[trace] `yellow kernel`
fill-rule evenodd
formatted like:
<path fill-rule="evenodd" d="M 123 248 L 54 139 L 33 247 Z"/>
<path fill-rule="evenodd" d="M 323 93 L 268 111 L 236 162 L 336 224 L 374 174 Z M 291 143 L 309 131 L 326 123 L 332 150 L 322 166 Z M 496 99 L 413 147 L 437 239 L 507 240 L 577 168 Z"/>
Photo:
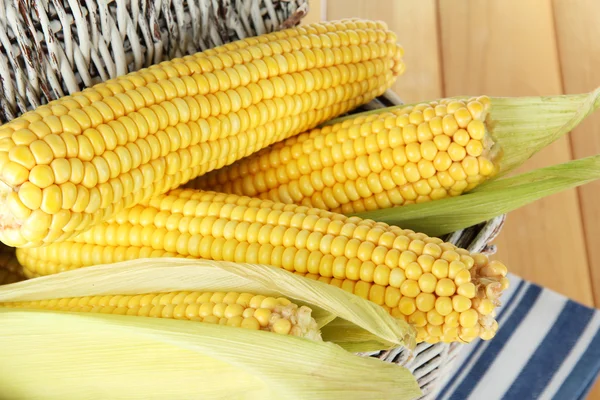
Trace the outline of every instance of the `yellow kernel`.
<path fill-rule="evenodd" d="M 409 245 L 408 249 L 413 252 L 417 255 L 421 255 L 425 246 L 425 242 L 417 239 L 418 240 L 412 240 Z"/>
<path fill-rule="evenodd" d="M 438 296 L 442 296 L 447 297 L 451 296 L 455 293 L 456 287 L 454 283 L 451 279 L 445 278 L 438 280 L 435 291 Z"/>
<path fill-rule="evenodd" d="M 442 253 L 441 258 L 447 261 L 452 262 L 460 262 L 457 260 L 460 260 L 460 256 L 456 251 L 452 250 L 447 250 Z M 451 278 L 453 278 L 452 275 Z M 464 263 L 463 266 L 464 268 Z"/>
<path fill-rule="evenodd" d="M 402 268 L 392 268 L 390 274 L 389 281 L 389 285 L 395 288 L 400 288 L 402 284 L 406 279 L 405 273 Z"/>
<path fill-rule="evenodd" d="M 479 317 L 477 311 L 473 309 L 468 309 L 468 310 L 461 312 L 459 320 L 460 325 L 465 328 L 471 328 L 477 325 L 478 319 Z"/>
<path fill-rule="evenodd" d="M 432 161 L 434 160 L 438 152 L 438 149 L 434 141 L 429 140 L 420 144 L 420 149 L 421 157 L 427 160 Z"/>
<path fill-rule="evenodd" d="M 483 104 L 478 101 L 474 100 L 476 101 L 469 101 L 467 104 L 467 108 L 471 115 L 473 119 L 482 119 L 484 110 L 484 108 Z"/>
<path fill-rule="evenodd" d="M 463 296 L 459 295 L 456 295 L 452 297 L 452 299 L 453 309 L 458 312 L 463 312 L 471 308 L 472 303 L 471 300 Z"/>
<path fill-rule="evenodd" d="M 467 143 L 466 148 L 467 153 L 471 156 L 476 157 L 480 156 L 483 152 L 483 146 L 481 142 L 482 141 L 472 139 Z"/>
<path fill-rule="evenodd" d="M 419 256 L 417 260 L 418 264 L 422 267 L 423 272 L 431 272 L 435 259 L 433 256 L 425 254 L 424 254 L 420 256 Z M 426 248 L 428 244 L 427 244 L 424 249 Z"/>
<path fill-rule="evenodd" d="M 397 307 L 402 296 L 400 291 L 399 289 L 394 287 L 389 286 L 385 288 L 385 301 L 384 299 L 385 305 L 386 305 L 391 308 Z"/>
<path fill-rule="evenodd" d="M 475 297 L 476 293 L 476 289 L 475 285 L 471 282 L 460 284 L 457 289 L 457 294 L 458 294 L 467 298 L 471 299 Z"/>
<path fill-rule="evenodd" d="M 467 131 L 472 139 L 477 140 L 481 140 L 484 138 L 485 134 L 485 123 L 479 120 L 471 120 L 467 126 Z"/>
<path fill-rule="evenodd" d="M 445 316 L 450 314 L 453 310 L 453 306 L 452 301 L 450 298 L 446 297 L 440 297 L 436 299 L 435 306 L 436 311 L 441 315 Z"/>
<path fill-rule="evenodd" d="M 463 262 L 457 261 L 451 261 L 449 265 L 448 276 L 451 279 L 455 279 L 457 275 L 461 270 L 466 269 L 466 267 Z M 448 252 L 444 252 L 444 254 L 446 253 Z"/>
<path fill-rule="evenodd" d="M 433 343 L 437 343 L 438 338 L 442 336 L 443 334 L 442 326 L 440 325 L 427 325 L 426 329 L 429 335 L 429 337 L 426 342 Z"/>
<path fill-rule="evenodd" d="M 43 189 L 51 185 L 54 181 L 54 174 L 52 168 L 48 165 L 35 165 L 29 174 L 29 180 L 35 185 Z"/>
<path fill-rule="evenodd" d="M 427 293 L 432 293 L 434 292 L 436 287 L 437 281 L 436 277 L 431 273 L 426 273 L 422 275 L 421 275 L 418 280 L 419 286 L 422 292 Z"/>
<path fill-rule="evenodd" d="M 408 322 L 414 326 L 417 327 L 423 327 L 427 324 L 427 320 L 426 315 L 424 312 L 417 310 L 408 317 Z"/>
<path fill-rule="evenodd" d="M 242 321 L 240 326 L 243 328 L 255 330 L 259 330 L 260 329 L 260 325 L 257 319 L 253 317 L 248 317 L 250 318 L 246 318 Z"/>
<path fill-rule="evenodd" d="M 403 297 L 399 299 L 398 307 L 399 311 L 404 315 L 410 315 L 416 311 L 416 302 L 414 298 L 407 297 Z"/>
<path fill-rule="evenodd" d="M 433 309 L 428 312 L 427 313 L 427 321 L 432 325 L 437 326 L 441 326 L 444 322 L 444 316 L 443 316 L 435 310 Z"/>
<path fill-rule="evenodd" d="M 409 115 L 409 121 L 411 124 L 418 125 L 424 121 L 423 114 L 421 111 L 412 111 Z"/>
<path fill-rule="evenodd" d="M 467 269 L 471 269 L 474 265 L 474 259 L 469 255 L 461 254 L 460 259 L 461 263 L 462 261 L 465 265 Z"/>
<path fill-rule="evenodd" d="M 358 296 L 363 298 L 368 299 L 369 294 L 372 284 L 368 282 L 362 281 L 358 281 L 355 286 L 355 289 L 354 294 Z"/>
<path fill-rule="evenodd" d="M 479 164 L 478 160 L 474 157 L 470 156 L 466 156 L 462 161 L 461 164 L 467 176 L 475 176 L 479 174 Z"/>
<path fill-rule="evenodd" d="M 283 319 L 276 320 L 272 328 L 274 333 L 282 334 L 286 335 L 290 333 L 292 326 L 291 322 L 287 319 Z"/>
<path fill-rule="evenodd" d="M 264 327 L 269 325 L 269 321 L 271 317 L 271 310 L 267 310 L 266 308 L 259 308 L 258 310 L 254 311 L 254 319 L 255 317 L 260 325 L 260 326 Z"/>
<path fill-rule="evenodd" d="M 417 128 L 417 135 L 418 141 L 422 143 L 423 142 L 429 141 L 433 138 L 433 134 L 427 122 L 426 122 L 419 124 Z"/>
<path fill-rule="evenodd" d="M 436 299 L 434 295 L 430 293 L 420 293 L 416 298 L 416 305 L 418 309 L 422 311 L 427 312 L 433 309 L 435 305 L 435 301 Z"/>
<path fill-rule="evenodd" d="M 452 160 L 456 162 L 460 161 L 464 159 L 466 155 L 466 151 L 465 148 L 460 145 L 456 143 L 451 143 L 448 148 L 448 154 Z"/>
<path fill-rule="evenodd" d="M 385 287 L 377 284 L 375 284 L 371 286 L 369 293 L 368 299 L 373 302 L 379 305 L 384 305 L 385 303 Z"/>
<path fill-rule="evenodd" d="M 414 298 L 420 293 L 420 289 L 418 284 L 419 283 L 413 280 L 405 280 L 401 285 L 400 290 L 403 296 Z"/>
<path fill-rule="evenodd" d="M 467 109 L 467 108 L 462 107 L 457 110 L 454 114 L 454 116 L 460 128 L 466 128 L 471 121 L 472 117 L 470 113 Z"/>
<path fill-rule="evenodd" d="M 471 282 L 471 275 L 468 269 L 463 269 L 458 272 L 454 278 L 454 282 L 455 282 L 457 286 L 459 286 L 465 283 Z"/>
<path fill-rule="evenodd" d="M 479 168 L 480 174 L 486 177 L 493 175 L 495 172 L 496 168 L 493 162 L 486 158 L 481 157 L 478 159 L 479 163 Z"/>
<path fill-rule="evenodd" d="M 439 279 L 445 278 L 448 277 L 449 268 L 449 264 L 447 260 L 439 259 L 434 262 L 434 263 L 432 267 L 432 273 Z"/>
<path fill-rule="evenodd" d="M 405 150 L 407 159 L 411 162 L 417 163 L 422 157 L 422 145 L 418 143 L 414 142 L 416 143 L 411 143 L 405 146 Z"/>
<path fill-rule="evenodd" d="M 480 314 L 485 315 L 489 315 L 493 312 L 495 307 L 493 303 L 490 299 L 484 298 L 479 303 L 476 307 L 476 309 Z"/>
<path fill-rule="evenodd" d="M 389 282 L 390 278 L 391 269 L 388 266 L 384 265 L 378 265 L 375 269 L 373 277 L 373 281 L 378 285 L 387 286 Z"/>
<path fill-rule="evenodd" d="M 442 122 L 442 126 L 444 133 L 445 134 L 452 137 L 457 130 L 458 128 L 458 125 L 453 115 L 448 114 L 443 117 Z"/>
<path fill-rule="evenodd" d="M 19 198 L 24 205 L 29 209 L 34 210 L 40 208 L 42 201 L 42 190 L 38 187 L 34 185 L 30 182 L 24 182 L 18 190 L 18 194 Z"/>
<path fill-rule="evenodd" d="M 419 279 L 423 273 L 423 271 L 421 267 L 417 262 L 412 262 L 414 263 L 411 263 L 406 267 L 404 273 L 405 271 L 406 278 L 411 280 L 415 280 L 415 281 Z"/>
<path fill-rule="evenodd" d="M 404 250 L 400 256 L 399 265 L 401 268 L 405 268 L 410 264 L 417 261 L 417 255 L 413 252 L 409 250 L 405 251 Z"/>

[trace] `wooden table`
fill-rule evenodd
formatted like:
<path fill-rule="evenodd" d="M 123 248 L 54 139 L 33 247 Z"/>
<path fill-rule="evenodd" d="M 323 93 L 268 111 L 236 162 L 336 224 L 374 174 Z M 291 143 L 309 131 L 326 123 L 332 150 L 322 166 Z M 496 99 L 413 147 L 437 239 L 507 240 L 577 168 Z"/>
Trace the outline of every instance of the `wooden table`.
<path fill-rule="evenodd" d="M 311 0 L 311 11 L 306 21 L 355 17 L 383 20 L 398 34 L 399 41 L 405 48 L 406 72 L 393 87 L 406 103 L 459 95 L 520 96 L 586 92 L 600 86 L 600 2 L 596 0 L 499 0 L 487 1 L 465 0 L 458 1 L 412 0 Z M 506 226 L 496 242 L 499 248 L 497 257 L 505 262 L 511 271 L 527 279 L 552 289 L 586 305 L 600 307 L 600 204 L 594 204 L 594 198 L 600 198 L 600 181 L 583 187 L 557 194 L 509 214 Z M 587 120 L 578 129 L 532 158 L 520 171 L 550 165 L 600 153 L 600 112 Z M 600 384 L 591 393 L 590 399 L 600 399 Z"/>

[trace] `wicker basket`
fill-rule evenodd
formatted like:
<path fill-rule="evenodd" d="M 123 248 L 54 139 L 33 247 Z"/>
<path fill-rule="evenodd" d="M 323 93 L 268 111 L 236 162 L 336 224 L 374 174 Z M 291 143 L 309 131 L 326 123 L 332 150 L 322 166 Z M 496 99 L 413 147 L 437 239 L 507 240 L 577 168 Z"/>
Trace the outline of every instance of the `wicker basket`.
<path fill-rule="evenodd" d="M 164 0 L 160 1 L 136 0 L 69 0 L 65 2 L 40 0 L 0 1 L 0 122 L 4 123 L 37 106 L 59 97 L 79 91 L 88 86 L 165 60 L 200 51 L 228 42 L 298 24 L 308 10 L 308 0 Z M 424 394 L 422 399 L 432 399 L 440 378 L 461 349 L 460 345 L 421 343 L 412 353 L 402 348 L 360 355 L 377 358 L 406 367 L 415 375 Z M 503 216 L 449 235 L 444 239 L 469 250 L 490 253 L 495 252 L 495 247 L 488 245 L 500 231 L 504 221 Z M 402 104 L 401 100 L 391 90 L 351 113 Z"/>
<path fill-rule="evenodd" d="M 308 10 L 308 0 L 37 0 L 0 0 L 0 122 L 4 123 L 30 109 L 67 94 L 71 94 L 92 85 L 165 60 L 193 53 L 246 37 L 269 32 L 298 24 Z"/>

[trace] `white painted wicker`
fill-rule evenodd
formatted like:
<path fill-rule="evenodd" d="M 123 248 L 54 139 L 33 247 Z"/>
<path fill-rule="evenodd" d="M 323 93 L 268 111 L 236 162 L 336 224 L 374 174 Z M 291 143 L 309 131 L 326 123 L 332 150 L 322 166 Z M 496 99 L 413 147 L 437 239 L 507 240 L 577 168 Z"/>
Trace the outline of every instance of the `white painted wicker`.
<path fill-rule="evenodd" d="M 64 95 L 74 93 L 94 84 L 169 59 L 197 52 L 231 41 L 295 25 L 307 14 L 308 0 L 0 0 L 0 122 L 5 122 L 32 108 Z"/>

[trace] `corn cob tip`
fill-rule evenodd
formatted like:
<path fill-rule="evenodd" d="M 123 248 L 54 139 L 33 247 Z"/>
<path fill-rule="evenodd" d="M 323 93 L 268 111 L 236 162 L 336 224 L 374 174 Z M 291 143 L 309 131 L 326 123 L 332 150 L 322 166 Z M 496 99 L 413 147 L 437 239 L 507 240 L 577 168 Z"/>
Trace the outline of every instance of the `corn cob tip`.
<path fill-rule="evenodd" d="M 476 310 L 478 315 L 478 324 L 474 330 L 479 332 L 474 336 L 470 331 L 462 330 L 459 339 L 467 343 L 478 337 L 484 340 L 492 339 L 495 335 L 499 326 L 495 318 L 496 314 L 495 309 L 501 305 L 500 298 L 502 294 L 509 286 L 509 281 L 507 277 L 507 269 L 505 265 L 498 261 L 491 261 L 483 265 L 477 265 L 472 272 L 472 282 L 475 286 L 477 294 L 472 303 L 472 309 Z"/>

